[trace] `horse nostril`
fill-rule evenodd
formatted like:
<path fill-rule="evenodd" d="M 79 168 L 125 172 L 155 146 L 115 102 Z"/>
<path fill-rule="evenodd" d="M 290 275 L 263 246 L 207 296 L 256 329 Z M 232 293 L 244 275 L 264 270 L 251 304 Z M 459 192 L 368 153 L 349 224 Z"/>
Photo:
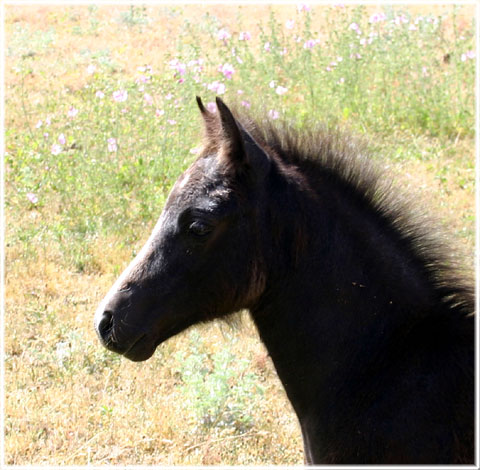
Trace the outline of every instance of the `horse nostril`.
<path fill-rule="evenodd" d="M 109 311 L 104 311 L 101 319 L 97 327 L 99 335 L 105 340 L 106 340 L 113 327 L 113 316 L 111 312 Z"/>

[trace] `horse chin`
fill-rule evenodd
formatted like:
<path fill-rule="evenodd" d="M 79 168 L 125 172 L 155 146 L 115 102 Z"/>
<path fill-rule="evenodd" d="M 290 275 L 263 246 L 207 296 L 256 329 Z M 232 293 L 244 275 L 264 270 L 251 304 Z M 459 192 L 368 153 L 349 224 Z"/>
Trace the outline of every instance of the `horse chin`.
<path fill-rule="evenodd" d="M 161 332 L 161 334 L 156 338 L 148 337 L 146 334 L 141 337 L 126 351 L 122 353 L 123 356 L 134 362 L 140 362 L 148 360 L 152 356 L 159 345 L 187 328 L 188 324 L 176 324 Z"/>
<path fill-rule="evenodd" d="M 123 354 L 126 358 L 134 362 L 140 362 L 148 360 L 154 353 L 156 349 L 156 347 L 152 348 L 132 348 Z"/>
<path fill-rule="evenodd" d="M 143 336 L 133 344 L 128 350 L 123 353 L 123 356 L 130 360 L 134 362 L 139 362 L 148 360 L 154 353 L 156 349 L 157 345 L 145 340 L 145 336 Z"/>

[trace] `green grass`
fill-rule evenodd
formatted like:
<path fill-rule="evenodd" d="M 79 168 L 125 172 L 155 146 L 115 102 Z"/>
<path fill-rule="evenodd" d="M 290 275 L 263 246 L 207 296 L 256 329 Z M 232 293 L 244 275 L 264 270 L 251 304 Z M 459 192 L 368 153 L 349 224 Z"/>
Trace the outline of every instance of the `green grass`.
<path fill-rule="evenodd" d="M 227 7 L 218 9 L 126 6 L 115 10 L 92 6 L 60 8 L 7 7 L 7 50 L 5 188 L 7 248 L 6 349 L 7 398 L 6 415 L 6 462 L 15 464 L 158 463 L 302 463 L 301 441 L 296 423 L 272 367 L 249 322 L 234 341 L 230 333 L 218 336 L 217 326 L 201 327 L 202 340 L 193 332 L 167 342 L 146 365 L 130 364 L 100 348 L 91 327 L 95 305 L 144 241 L 160 213 L 170 187 L 193 160 L 201 138 L 201 120 L 194 100 L 197 94 L 208 104 L 219 94 L 228 103 L 235 102 L 255 112 L 294 121 L 299 126 L 318 119 L 367 136 L 374 155 L 407 191 L 420 191 L 454 233 L 457 244 L 469 255 L 473 247 L 474 121 L 474 26 L 471 11 L 451 6 L 440 14 L 438 8 L 413 9 L 318 6 L 303 12 L 293 6 L 265 8 L 260 16 L 250 7 Z M 250 40 L 241 39 L 240 33 L 250 32 Z"/>

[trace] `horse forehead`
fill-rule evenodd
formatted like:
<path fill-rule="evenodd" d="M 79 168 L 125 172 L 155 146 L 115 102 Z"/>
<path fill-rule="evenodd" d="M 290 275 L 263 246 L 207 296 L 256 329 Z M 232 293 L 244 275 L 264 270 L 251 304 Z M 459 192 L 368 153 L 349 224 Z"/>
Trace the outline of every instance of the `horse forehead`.
<path fill-rule="evenodd" d="M 171 193 L 170 202 L 187 203 L 192 201 L 201 196 L 206 196 L 210 195 L 215 196 L 225 195 L 228 193 L 224 189 L 225 181 L 219 173 L 218 169 L 218 165 L 215 158 L 202 157 L 198 160 L 187 169 L 177 181 Z"/>

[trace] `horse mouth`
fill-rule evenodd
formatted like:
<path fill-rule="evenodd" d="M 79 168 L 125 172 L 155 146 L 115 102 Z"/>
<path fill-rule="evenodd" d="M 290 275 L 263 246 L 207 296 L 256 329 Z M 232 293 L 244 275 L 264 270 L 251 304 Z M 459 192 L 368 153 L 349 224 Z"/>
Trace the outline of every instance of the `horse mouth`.
<path fill-rule="evenodd" d="M 137 339 L 122 355 L 128 359 L 134 362 L 139 362 L 147 360 L 154 354 L 157 345 L 146 341 L 145 340 L 146 335 L 143 335 Z"/>
<path fill-rule="evenodd" d="M 134 342 L 127 350 L 122 353 L 123 356 L 134 362 L 139 362 L 147 360 L 152 356 L 159 345 L 185 328 L 179 324 L 174 324 L 169 328 L 162 332 L 156 339 L 148 338 L 148 334 L 144 334 L 134 341 Z"/>

